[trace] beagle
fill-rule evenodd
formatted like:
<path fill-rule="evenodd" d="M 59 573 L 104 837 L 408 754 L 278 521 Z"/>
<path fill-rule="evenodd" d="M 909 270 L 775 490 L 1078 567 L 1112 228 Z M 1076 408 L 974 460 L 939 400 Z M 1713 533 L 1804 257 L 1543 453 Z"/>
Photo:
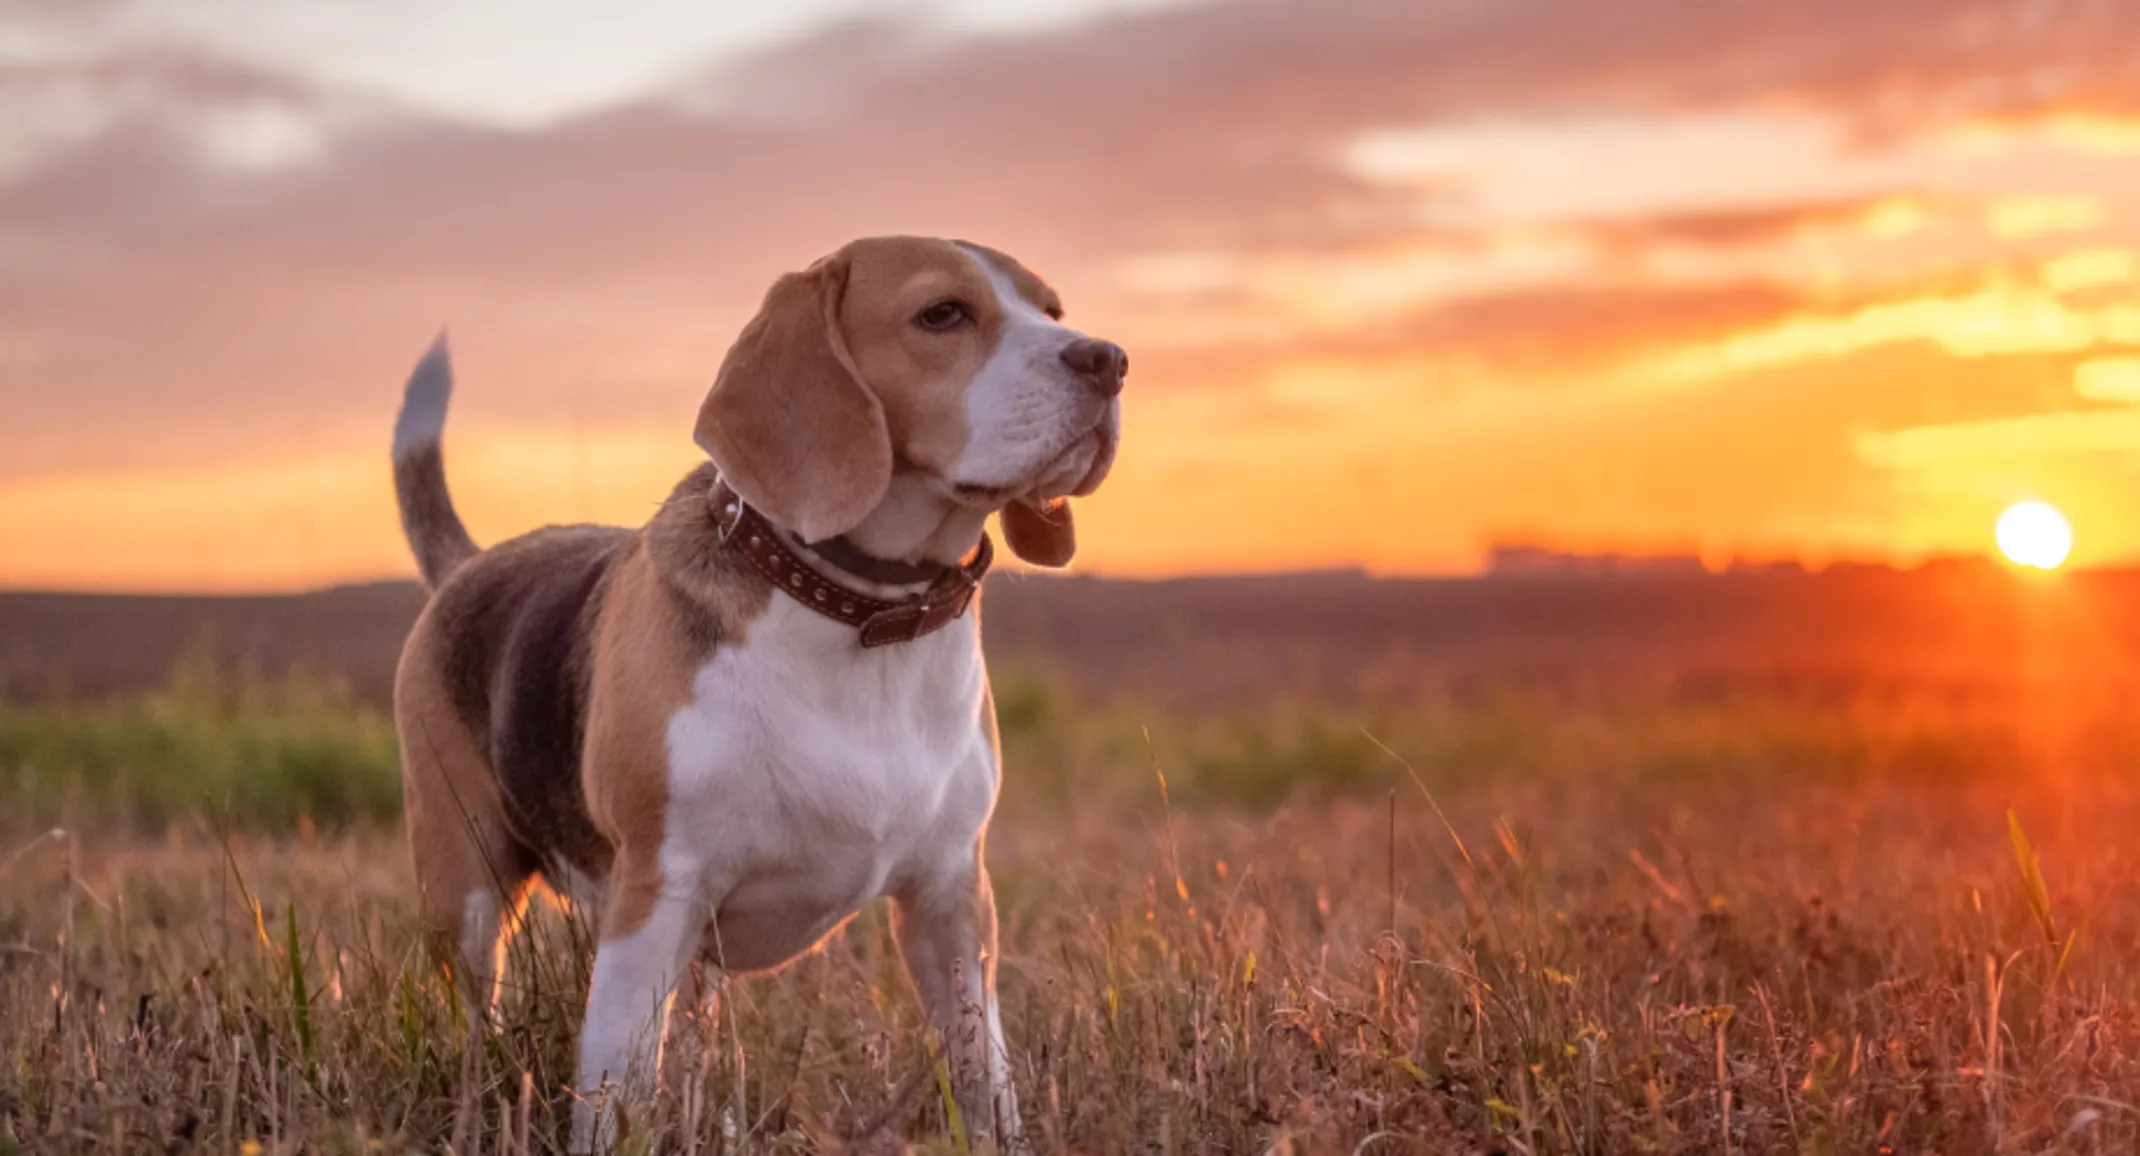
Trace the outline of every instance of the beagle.
<path fill-rule="evenodd" d="M 862 239 L 775 283 L 726 356 L 696 421 L 695 439 L 708 455 L 641 528 L 552 526 L 479 551 L 452 507 L 439 445 L 452 376 L 443 336 L 413 372 L 395 431 L 394 467 L 402 521 L 431 596 L 403 650 L 395 691 L 409 839 L 433 948 L 486 1008 L 495 1001 L 506 940 L 532 887 L 541 883 L 591 913 L 598 938 L 578 1056 L 575 1152 L 615 1143 L 617 1107 L 652 1093 L 671 998 L 696 958 L 715 976 L 775 968 L 813 947 L 876 896 L 892 898 L 902 953 L 944 1049 L 968 1131 L 1008 1147 L 1019 1142 L 1019 1115 L 994 992 L 996 921 L 982 843 L 999 784 L 999 749 L 973 594 L 993 550 L 983 524 L 994 513 L 1013 552 L 1044 567 L 1066 564 L 1076 544 L 1066 498 L 1092 493 L 1114 461 L 1126 354 L 1064 324 L 1058 295 L 1013 258 L 976 244 L 910 237 Z"/>

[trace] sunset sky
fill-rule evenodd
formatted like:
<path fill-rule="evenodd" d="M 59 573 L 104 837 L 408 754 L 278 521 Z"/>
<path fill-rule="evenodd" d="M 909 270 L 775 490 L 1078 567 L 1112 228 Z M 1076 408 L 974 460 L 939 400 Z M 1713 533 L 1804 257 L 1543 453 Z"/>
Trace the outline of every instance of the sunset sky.
<path fill-rule="evenodd" d="M 1494 542 L 1824 561 L 1988 550 L 1999 511 L 2038 498 L 2068 514 L 2081 566 L 2140 558 L 2140 6 L 2127 0 L 1449 0 L 704 4 L 457 0 L 18 0 L 0 5 L 0 588 L 283 589 L 413 573 L 393 512 L 386 447 L 402 380 L 437 330 L 449 325 L 460 378 L 446 459 L 465 516 L 484 542 L 551 520 L 637 522 L 698 457 L 689 424 L 723 351 L 769 281 L 860 233 L 921 232 L 972 238 L 1017 254 L 1062 290 L 1073 322 L 1130 349 L 1124 453 L 1111 483 L 1080 509 L 1083 570 L 1131 575 L 1363 565 L 1379 573 L 1470 572 Z"/>

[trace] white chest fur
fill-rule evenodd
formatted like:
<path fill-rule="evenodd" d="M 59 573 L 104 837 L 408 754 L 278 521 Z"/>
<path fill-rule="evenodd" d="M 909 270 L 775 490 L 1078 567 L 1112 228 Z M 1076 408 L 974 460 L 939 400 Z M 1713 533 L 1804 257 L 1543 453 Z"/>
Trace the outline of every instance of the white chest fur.
<path fill-rule="evenodd" d="M 670 888 L 695 887 L 711 918 L 705 945 L 730 971 L 775 967 L 808 948 L 865 903 L 953 855 L 968 855 L 993 806 L 997 777 L 984 720 L 985 676 L 973 614 L 914 642 L 873 649 L 858 648 L 853 630 L 777 596 L 740 646 L 724 646 L 695 673 L 692 701 L 668 723 L 669 807 L 662 847 L 663 872 Z"/>

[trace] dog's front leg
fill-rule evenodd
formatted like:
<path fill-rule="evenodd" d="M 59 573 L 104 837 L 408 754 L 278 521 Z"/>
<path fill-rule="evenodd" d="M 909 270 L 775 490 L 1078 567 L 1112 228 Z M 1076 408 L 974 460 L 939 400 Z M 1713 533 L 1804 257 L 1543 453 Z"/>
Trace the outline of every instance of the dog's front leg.
<path fill-rule="evenodd" d="M 993 1143 L 1005 1150 L 1024 1149 L 1008 1050 L 1003 1035 L 995 988 L 997 925 L 991 885 L 976 845 L 971 854 L 945 870 L 895 894 L 895 914 L 903 957 L 927 1008 L 949 1064 L 954 1094 L 970 1141 L 978 1146 Z"/>
<path fill-rule="evenodd" d="M 675 986 L 701 941 L 706 919 L 696 882 L 668 884 L 656 872 L 650 898 L 634 901 L 630 894 L 605 904 L 600 942 L 596 954 L 578 1056 L 578 1100 L 574 1109 L 572 1152 L 609 1151 L 620 1138 L 617 1126 L 620 1107 L 636 1108 L 649 1104 L 660 1064 L 661 1045 Z M 633 879 L 631 868 L 620 856 L 616 874 L 619 879 Z"/>

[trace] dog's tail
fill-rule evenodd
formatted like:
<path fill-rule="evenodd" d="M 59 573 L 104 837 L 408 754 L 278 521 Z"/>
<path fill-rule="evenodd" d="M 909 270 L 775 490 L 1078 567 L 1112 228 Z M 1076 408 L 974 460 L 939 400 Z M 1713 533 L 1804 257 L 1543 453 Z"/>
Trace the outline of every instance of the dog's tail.
<path fill-rule="evenodd" d="M 452 388 L 452 370 L 446 337 L 443 330 L 411 374 L 395 428 L 393 451 L 394 476 L 402 524 L 426 586 L 435 590 L 458 565 L 480 552 L 455 510 L 445 479 L 441 446 L 441 433 Z"/>

